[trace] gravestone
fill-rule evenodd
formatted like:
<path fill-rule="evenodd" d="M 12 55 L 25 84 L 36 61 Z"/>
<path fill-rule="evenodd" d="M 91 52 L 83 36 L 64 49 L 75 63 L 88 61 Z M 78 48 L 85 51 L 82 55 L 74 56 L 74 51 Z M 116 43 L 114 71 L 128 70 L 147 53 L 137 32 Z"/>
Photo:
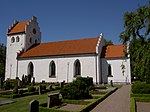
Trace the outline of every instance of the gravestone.
<path fill-rule="evenodd" d="M 48 94 L 48 102 L 47 107 L 49 108 L 55 105 L 59 104 L 59 93 L 55 93 L 51 94 Z"/>
<path fill-rule="evenodd" d="M 36 85 L 35 84 L 35 77 L 33 77 L 32 80 L 32 86 Z"/>
<path fill-rule="evenodd" d="M 113 88 L 113 81 L 111 79 L 110 83 Z"/>
<path fill-rule="evenodd" d="M 65 83 L 65 81 L 64 81 L 60 83 L 60 87 L 63 88 Z"/>
<path fill-rule="evenodd" d="M 3 80 L 1 76 L 0 78 L 0 88 L 2 88 L 3 84 Z"/>
<path fill-rule="evenodd" d="M 29 112 L 39 112 L 39 102 L 36 100 L 32 100 L 29 104 Z"/>
<path fill-rule="evenodd" d="M 39 87 L 39 96 L 42 92 L 42 88 L 40 84 Z"/>

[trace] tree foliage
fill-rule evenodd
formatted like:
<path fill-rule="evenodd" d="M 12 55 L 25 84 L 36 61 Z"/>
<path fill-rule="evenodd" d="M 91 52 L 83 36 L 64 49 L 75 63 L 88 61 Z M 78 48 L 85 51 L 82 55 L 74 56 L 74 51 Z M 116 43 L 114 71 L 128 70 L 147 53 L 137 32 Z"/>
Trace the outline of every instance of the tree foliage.
<path fill-rule="evenodd" d="M 2 44 L 0 44 L 0 77 L 4 78 L 5 76 L 5 67 L 6 53 L 6 47 Z"/>
<path fill-rule="evenodd" d="M 113 42 L 110 40 L 104 39 L 105 46 L 106 45 L 113 45 Z"/>
<path fill-rule="evenodd" d="M 142 81 L 147 81 L 145 82 L 150 83 L 150 4 L 148 4 L 148 5 L 140 7 L 134 12 L 126 12 L 124 15 L 124 23 L 125 31 L 124 31 L 120 34 L 120 38 L 123 44 L 126 44 L 130 39 L 129 51 L 131 62 L 131 69 L 132 77 L 136 77 Z"/>

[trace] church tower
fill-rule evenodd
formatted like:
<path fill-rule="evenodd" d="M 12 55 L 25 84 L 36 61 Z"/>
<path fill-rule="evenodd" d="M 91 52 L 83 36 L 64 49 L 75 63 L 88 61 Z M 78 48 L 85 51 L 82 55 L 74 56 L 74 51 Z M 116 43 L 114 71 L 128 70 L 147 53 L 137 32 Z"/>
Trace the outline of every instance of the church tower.
<path fill-rule="evenodd" d="M 32 46 L 33 46 L 41 42 L 41 34 L 40 29 L 38 25 L 37 19 L 34 15 L 31 20 L 23 21 L 24 22 L 19 22 L 15 20 L 13 24 L 8 28 L 7 33 L 7 44 L 6 61 L 5 79 L 6 80 L 7 78 L 14 79 L 17 77 L 18 77 L 18 62 L 17 57 L 20 53 L 25 52 Z"/>

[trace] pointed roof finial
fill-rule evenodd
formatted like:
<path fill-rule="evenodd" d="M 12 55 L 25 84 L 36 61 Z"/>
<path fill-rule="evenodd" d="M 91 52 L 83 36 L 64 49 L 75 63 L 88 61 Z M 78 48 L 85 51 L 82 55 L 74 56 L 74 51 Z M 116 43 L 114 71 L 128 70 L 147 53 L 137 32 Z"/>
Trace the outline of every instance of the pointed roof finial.
<path fill-rule="evenodd" d="M 102 32 L 99 34 L 99 38 L 102 37 L 103 37 L 103 33 Z"/>
<path fill-rule="evenodd" d="M 32 16 L 32 20 L 37 21 L 37 18 L 34 16 Z"/>

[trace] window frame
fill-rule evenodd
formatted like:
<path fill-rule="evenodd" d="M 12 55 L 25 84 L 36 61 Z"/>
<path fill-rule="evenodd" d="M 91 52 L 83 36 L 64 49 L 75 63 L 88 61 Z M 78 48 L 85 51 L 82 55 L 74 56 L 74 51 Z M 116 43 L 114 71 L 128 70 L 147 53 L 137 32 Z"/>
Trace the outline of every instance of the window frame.
<path fill-rule="evenodd" d="M 56 65 L 54 61 L 52 60 L 49 65 L 49 78 L 56 78 Z"/>

